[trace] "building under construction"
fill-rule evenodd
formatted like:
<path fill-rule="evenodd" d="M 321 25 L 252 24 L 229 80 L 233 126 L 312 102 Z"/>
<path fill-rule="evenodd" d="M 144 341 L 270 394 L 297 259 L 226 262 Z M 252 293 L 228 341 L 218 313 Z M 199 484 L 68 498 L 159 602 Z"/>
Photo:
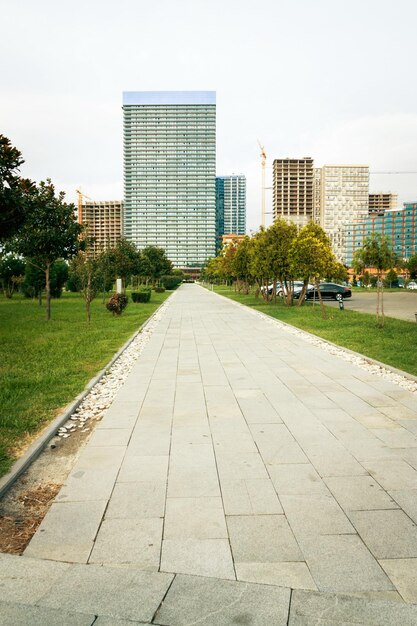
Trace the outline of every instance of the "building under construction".
<path fill-rule="evenodd" d="M 314 192 L 314 164 L 313 159 L 309 157 L 299 159 L 295 159 L 289 158 L 273 160 L 273 216 L 274 220 L 280 217 L 295 223 L 299 227 L 306 225 L 314 216 L 314 207 L 315 203 Z"/>
<path fill-rule="evenodd" d="M 369 215 L 383 215 L 387 211 L 396 210 L 398 203 L 398 194 L 379 192 L 381 193 L 369 193 Z"/>
<path fill-rule="evenodd" d="M 95 256 L 104 250 L 115 246 L 117 242 L 122 236 L 122 220 L 123 202 L 117 200 L 113 201 L 84 201 L 82 204 L 82 210 L 78 213 L 79 222 L 86 226 L 87 236 L 91 241 L 88 252 L 91 256 Z"/>

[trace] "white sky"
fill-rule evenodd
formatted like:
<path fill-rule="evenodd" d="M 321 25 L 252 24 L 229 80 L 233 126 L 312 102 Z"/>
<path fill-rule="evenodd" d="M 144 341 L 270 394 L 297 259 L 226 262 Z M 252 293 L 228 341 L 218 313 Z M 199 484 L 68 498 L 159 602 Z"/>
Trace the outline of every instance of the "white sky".
<path fill-rule="evenodd" d="M 80 185 L 85 193 L 95 199 L 123 198 L 122 131 L 122 92 L 156 90 L 217 90 L 217 174 L 244 173 L 247 177 L 247 227 L 256 230 L 260 221 L 261 176 L 258 137 L 265 146 L 270 167 L 274 158 L 312 156 L 316 165 L 339 163 L 366 163 L 375 171 L 417 171 L 417 2 L 413 0 L 265 0 L 257 2 L 245 0 L 83 0 L 0 0 L 0 130 L 21 150 L 26 161 L 21 173 L 38 181 L 50 176 L 58 189 L 66 191 L 68 201 L 76 201 L 75 189 Z M 397 191 L 400 202 L 417 200 L 417 174 L 371 177 L 371 191 Z M 267 186 L 272 186 L 272 169 L 267 170 Z M 266 191 L 270 206 L 272 191 Z"/>

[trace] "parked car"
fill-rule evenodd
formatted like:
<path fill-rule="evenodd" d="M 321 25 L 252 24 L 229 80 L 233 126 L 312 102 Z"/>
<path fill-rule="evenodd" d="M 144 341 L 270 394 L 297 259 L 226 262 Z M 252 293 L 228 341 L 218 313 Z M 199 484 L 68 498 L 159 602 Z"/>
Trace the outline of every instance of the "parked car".
<path fill-rule="evenodd" d="M 351 297 L 352 293 L 350 288 L 345 286 L 332 283 L 320 283 L 319 287 L 320 293 L 323 299 L 332 299 L 339 300 Z M 306 299 L 319 298 L 315 287 L 307 290 Z"/>
<path fill-rule="evenodd" d="M 304 284 L 303 281 L 294 281 L 293 286 L 293 297 L 297 300 L 300 295 Z M 278 289 L 277 290 L 277 295 L 283 297 L 284 293 L 286 293 L 286 289 L 285 285 L 281 285 L 283 286 Z M 309 284 L 308 283 L 307 289 L 312 288 L 313 288 L 313 285 Z"/>
<path fill-rule="evenodd" d="M 261 292 L 265 292 L 267 289 L 268 294 L 271 295 L 273 294 L 273 287 L 274 287 L 273 283 L 272 283 L 267 286 L 262 286 L 261 288 Z M 281 288 L 281 284 L 278 280 L 276 286 L 276 292 L 278 296 Z"/>
<path fill-rule="evenodd" d="M 417 288 L 417 282 L 414 281 L 410 281 L 407 286 L 407 290 L 408 289 L 416 290 Z"/>

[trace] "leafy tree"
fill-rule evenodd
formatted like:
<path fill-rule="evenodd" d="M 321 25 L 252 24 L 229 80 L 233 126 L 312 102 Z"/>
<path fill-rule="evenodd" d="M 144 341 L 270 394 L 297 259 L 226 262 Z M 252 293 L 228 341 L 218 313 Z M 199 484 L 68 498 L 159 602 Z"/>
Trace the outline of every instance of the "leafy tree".
<path fill-rule="evenodd" d="M 290 251 L 291 265 L 294 275 L 303 280 L 304 285 L 298 300 L 298 306 L 302 305 L 309 281 L 314 283 L 316 287 L 321 307 L 323 317 L 325 317 L 325 310 L 319 287 L 319 283 L 322 278 L 326 276 L 331 276 L 341 272 L 343 268 L 346 275 L 345 267 L 337 262 L 333 254 L 329 237 L 321 227 L 313 222 L 310 222 L 300 230 L 297 237 L 293 243 Z"/>
<path fill-rule="evenodd" d="M 361 265 L 368 268 L 374 268 L 376 272 L 377 298 L 376 307 L 376 320 L 379 325 L 383 327 L 384 323 L 383 281 L 382 276 L 383 272 L 393 267 L 395 263 L 395 257 L 392 251 L 390 241 L 388 237 L 375 233 L 364 240 L 362 247 L 355 252 L 354 259 L 354 263 Z"/>
<path fill-rule="evenodd" d="M 173 266 L 167 257 L 164 249 L 156 246 L 147 246 L 141 251 L 140 260 L 140 267 L 137 273 L 147 278 L 147 282 L 150 279 L 153 285 L 157 283 L 162 275 L 168 275 L 172 272 Z"/>
<path fill-rule="evenodd" d="M 21 178 L 19 175 L 19 170 L 24 161 L 19 150 L 13 146 L 8 138 L 0 134 L 0 241 L 4 242 L 14 235 L 20 229 L 24 222 L 29 209 L 29 204 L 28 199 L 33 191 L 34 187 L 34 183 L 28 179 Z"/>
<path fill-rule="evenodd" d="M 80 251 L 71 261 L 70 274 L 72 280 L 82 294 L 84 298 L 86 306 L 87 323 L 91 323 L 91 303 L 97 296 L 103 284 L 103 278 L 99 261 L 89 256 L 84 252 Z"/>
<path fill-rule="evenodd" d="M 237 280 L 237 287 L 238 291 L 242 291 L 247 295 L 249 292 L 250 285 L 253 281 L 253 276 L 251 272 L 251 267 L 253 251 L 253 241 L 247 236 L 242 240 L 241 240 L 237 246 L 232 263 L 232 267 L 233 273 Z"/>
<path fill-rule="evenodd" d="M 407 269 L 409 273 L 411 279 L 416 279 L 417 277 L 417 254 L 416 254 L 409 258 L 409 259 L 407 263 Z"/>
<path fill-rule="evenodd" d="M 325 309 L 319 287 L 320 280 L 332 271 L 335 261 L 329 242 L 321 235 L 317 236 L 308 232 L 302 233 L 302 228 L 299 235 L 291 247 L 291 261 L 294 274 L 302 277 L 305 282 L 311 282 L 315 284 L 319 299 L 323 318 L 326 317 Z M 303 298 L 303 294 L 301 294 L 299 300 Z"/>
<path fill-rule="evenodd" d="M 64 202 L 65 193 L 60 192 L 57 196 L 52 182 L 48 179 L 46 182 L 42 182 L 31 191 L 30 198 L 30 208 L 23 225 L 10 243 L 11 249 L 24 256 L 32 259 L 34 264 L 45 272 L 46 310 L 46 319 L 49 320 L 51 316 L 51 296 L 50 273 L 52 265 L 58 258 L 69 259 L 75 255 L 82 244 L 80 237 L 83 228 L 75 221 L 75 206 Z"/>
<path fill-rule="evenodd" d="M 391 288 L 393 283 L 398 281 L 398 277 L 397 273 L 394 269 L 390 269 L 385 276 L 384 281 L 384 286 L 387 287 Z M 397 286 L 398 286 L 398 282 L 397 282 Z"/>
<path fill-rule="evenodd" d="M 10 254 L 0 258 L 0 279 L 4 293 L 7 298 L 11 298 L 16 288 L 23 280 L 25 272 L 25 262 L 20 258 Z"/>
<path fill-rule="evenodd" d="M 362 279 L 361 281 L 363 286 L 367 287 L 370 285 L 371 281 L 371 276 L 369 272 L 370 271 L 365 271 L 362 277 Z"/>
<path fill-rule="evenodd" d="M 45 272 L 30 259 L 27 259 L 25 275 L 22 284 L 22 291 L 25 297 L 31 298 L 38 297 L 40 305 L 42 302 L 42 293 L 45 289 Z M 62 260 L 58 260 L 50 266 L 50 290 L 51 298 L 59 298 L 62 293 L 62 289 L 68 278 L 68 267 L 66 262 Z"/>

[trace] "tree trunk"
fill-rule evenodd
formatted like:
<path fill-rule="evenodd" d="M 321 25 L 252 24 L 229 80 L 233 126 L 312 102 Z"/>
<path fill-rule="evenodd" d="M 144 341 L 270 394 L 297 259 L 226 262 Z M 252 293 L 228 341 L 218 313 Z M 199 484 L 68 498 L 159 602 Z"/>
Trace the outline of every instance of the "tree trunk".
<path fill-rule="evenodd" d="M 50 283 L 50 263 L 47 263 L 45 273 L 46 285 L 45 283 L 46 297 L 46 321 L 49 321 L 51 317 L 51 304 Z"/>
<path fill-rule="evenodd" d="M 304 303 L 305 296 L 307 289 L 308 283 L 308 279 L 305 279 L 304 282 L 302 289 L 302 290 L 298 299 L 297 306 L 299 307 L 303 305 Z"/>
<path fill-rule="evenodd" d="M 86 307 L 87 321 L 89 325 L 91 321 L 91 271 L 89 271 L 88 274 L 87 282 L 86 299 Z"/>
<path fill-rule="evenodd" d="M 381 279 L 380 284 L 381 284 L 380 291 L 381 309 L 381 326 L 384 327 L 384 309 L 383 290 L 383 283 Z"/>
<path fill-rule="evenodd" d="M 315 285 L 316 285 L 316 289 L 319 299 L 322 316 L 323 319 L 327 319 L 326 311 L 325 308 L 322 297 L 319 287 L 319 281 L 316 280 Z"/>

